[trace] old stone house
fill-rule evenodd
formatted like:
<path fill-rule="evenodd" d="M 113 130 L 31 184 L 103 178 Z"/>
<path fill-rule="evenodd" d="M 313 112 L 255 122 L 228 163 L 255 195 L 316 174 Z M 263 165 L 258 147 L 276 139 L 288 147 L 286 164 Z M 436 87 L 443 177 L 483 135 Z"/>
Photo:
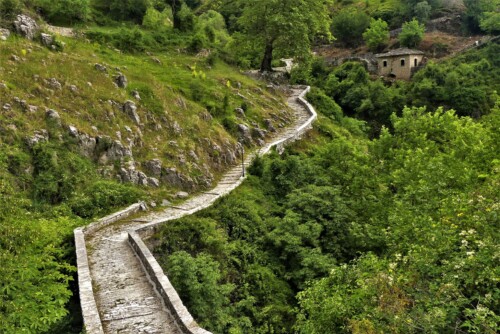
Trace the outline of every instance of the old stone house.
<path fill-rule="evenodd" d="M 392 50 L 386 53 L 376 54 L 378 66 L 378 75 L 389 76 L 399 79 L 409 80 L 413 72 L 422 65 L 423 56 L 424 54 L 422 51 L 405 48 L 401 48 Z"/>

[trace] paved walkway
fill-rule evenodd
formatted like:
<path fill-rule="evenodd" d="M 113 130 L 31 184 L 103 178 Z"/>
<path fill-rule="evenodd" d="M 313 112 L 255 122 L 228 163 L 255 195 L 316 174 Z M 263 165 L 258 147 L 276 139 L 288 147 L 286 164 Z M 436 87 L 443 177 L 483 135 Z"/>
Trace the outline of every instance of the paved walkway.
<path fill-rule="evenodd" d="M 150 334 L 181 333 L 172 317 L 161 301 L 145 273 L 141 264 L 127 241 L 127 230 L 147 225 L 156 222 L 170 220 L 195 211 L 200 207 L 206 207 L 212 203 L 224 193 L 238 185 L 241 177 L 241 165 L 233 168 L 227 172 L 214 189 L 194 197 L 175 207 L 170 207 L 160 212 L 152 213 L 140 219 L 132 220 L 124 220 L 102 229 L 87 237 L 87 247 L 89 254 L 89 262 L 94 289 L 94 293 L 105 333 L 110 334 Z M 274 137 L 272 142 L 293 136 L 296 130 L 309 119 L 310 115 L 303 106 L 296 101 L 302 89 L 293 89 L 293 93 L 288 99 L 288 104 L 296 113 L 292 124 Z M 244 160 L 247 167 L 254 155 L 250 155 Z"/>

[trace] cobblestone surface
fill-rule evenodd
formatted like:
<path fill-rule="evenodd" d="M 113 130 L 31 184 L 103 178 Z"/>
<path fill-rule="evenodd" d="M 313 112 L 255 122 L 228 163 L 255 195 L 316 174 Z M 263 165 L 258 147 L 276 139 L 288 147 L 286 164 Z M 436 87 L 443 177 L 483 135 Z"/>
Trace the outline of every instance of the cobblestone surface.
<path fill-rule="evenodd" d="M 179 205 L 167 208 L 161 212 L 151 213 L 139 219 L 121 221 L 99 230 L 87 237 L 87 246 L 89 257 L 90 272 L 93 281 L 94 293 L 105 333 L 114 334 L 129 334 L 182 333 L 154 289 L 137 257 L 127 241 L 127 230 L 137 228 L 180 217 L 195 211 L 200 207 L 207 207 L 223 194 L 233 189 L 241 183 L 242 170 L 240 165 L 229 170 L 220 181 L 217 186 L 208 192 L 200 194 Z M 275 136 L 271 142 L 293 136 L 298 128 L 309 119 L 310 115 L 302 105 L 297 102 L 297 97 L 304 89 L 292 89 L 293 93 L 288 100 L 288 104 L 295 112 L 293 123 Z M 249 164 L 257 152 L 252 155 L 248 155 L 245 160 L 245 167 Z"/>

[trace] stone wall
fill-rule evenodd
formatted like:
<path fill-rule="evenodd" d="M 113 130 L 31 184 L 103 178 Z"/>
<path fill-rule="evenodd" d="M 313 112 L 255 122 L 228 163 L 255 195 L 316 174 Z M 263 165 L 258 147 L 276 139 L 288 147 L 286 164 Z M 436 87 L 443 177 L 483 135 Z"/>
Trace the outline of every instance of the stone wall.
<path fill-rule="evenodd" d="M 101 320 L 98 311 L 94 295 L 86 246 L 85 241 L 85 234 L 90 234 L 110 224 L 133 214 L 143 208 L 144 203 L 136 203 L 125 209 L 107 216 L 85 227 L 81 227 L 74 230 L 75 245 L 77 260 L 78 279 L 80 302 L 82 311 L 82 315 L 86 332 L 92 334 L 104 334 Z"/>
<path fill-rule="evenodd" d="M 165 304 L 177 321 L 180 328 L 185 334 L 211 334 L 211 333 L 199 327 L 185 306 L 160 266 L 141 238 L 146 238 L 154 234 L 158 228 L 164 221 L 153 222 L 142 227 L 128 232 L 128 236 L 129 242 L 139 258 L 154 285 L 157 291 L 161 296 Z M 305 100 L 305 96 L 310 90 L 310 86 L 302 86 L 303 91 L 296 100 L 308 111 L 310 115 L 309 119 L 301 126 L 296 130 L 294 134 L 286 138 L 281 139 L 269 144 L 258 152 L 259 155 L 267 154 L 274 146 L 279 151 L 285 148 L 284 146 L 299 139 L 312 127 L 312 123 L 317 119 L 317 114 L 312 105 Z M 192 214 L 205 208 L 213 204 L 208 202 L 203 205 L 199 206 L 192 210 L 183 213 L 177 217 L 172 217 L 172 219 L 187 215 Z M 244 181 L 243 177 L 235 183 L 233 187 L 228 188 L 225 192 L 220 194 L 218 198 L 226 195 Z"/>

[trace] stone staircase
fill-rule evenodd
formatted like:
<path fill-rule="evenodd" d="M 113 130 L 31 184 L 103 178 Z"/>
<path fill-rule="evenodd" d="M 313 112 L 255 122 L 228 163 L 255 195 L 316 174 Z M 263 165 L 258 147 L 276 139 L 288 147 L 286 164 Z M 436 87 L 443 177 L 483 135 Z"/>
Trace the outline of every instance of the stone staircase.
<path fill-rule="evenodd" d="M 128 241 L 129 231 L 156 226 L 161 223 L 193 213 L 209 206 L 219 198 L 237 187 L 243 181 L 241 162 L 225 174 L 215 188 L 191 198 L 181 204 L 169 207 L 162 211 L 148 214 L 139 218 L 128 218 L 96 228 L 79 229 L 82 241 L 86 238 L 83 252 L 78 253 L 77 247 L 80 292 L 83 313 L 87 334 L 145 334 L 186 333 L 179 325 L 153 285 L 142 264 Z M 299 95 L 304 92 L 304 88 L 293 88 L 287 104 L 294 110 L 295 117 L 292 124 L 276 134 L 272 141 L 258 151 L 246 156 L 244 163 L 246 169 L 257 154 L 265 154 L 275 144 L 279 149 L 289 141 L 297 139 L 298 132 L 302 132 L 305 125 L 309 126 L 313 116 L 298 100 Z M 88 260 L 90 282 L 84 282 L 86 265 L 80 265 Z M 95 314 L 92 321 L 87 315 L 89 310 Z M 94 300 L 89 296 L 87 291 L 93 291 Z M 84 285 L 88 295 L 81 291 Z M 196 333 L 207 332 L 200 329 Z"/>

